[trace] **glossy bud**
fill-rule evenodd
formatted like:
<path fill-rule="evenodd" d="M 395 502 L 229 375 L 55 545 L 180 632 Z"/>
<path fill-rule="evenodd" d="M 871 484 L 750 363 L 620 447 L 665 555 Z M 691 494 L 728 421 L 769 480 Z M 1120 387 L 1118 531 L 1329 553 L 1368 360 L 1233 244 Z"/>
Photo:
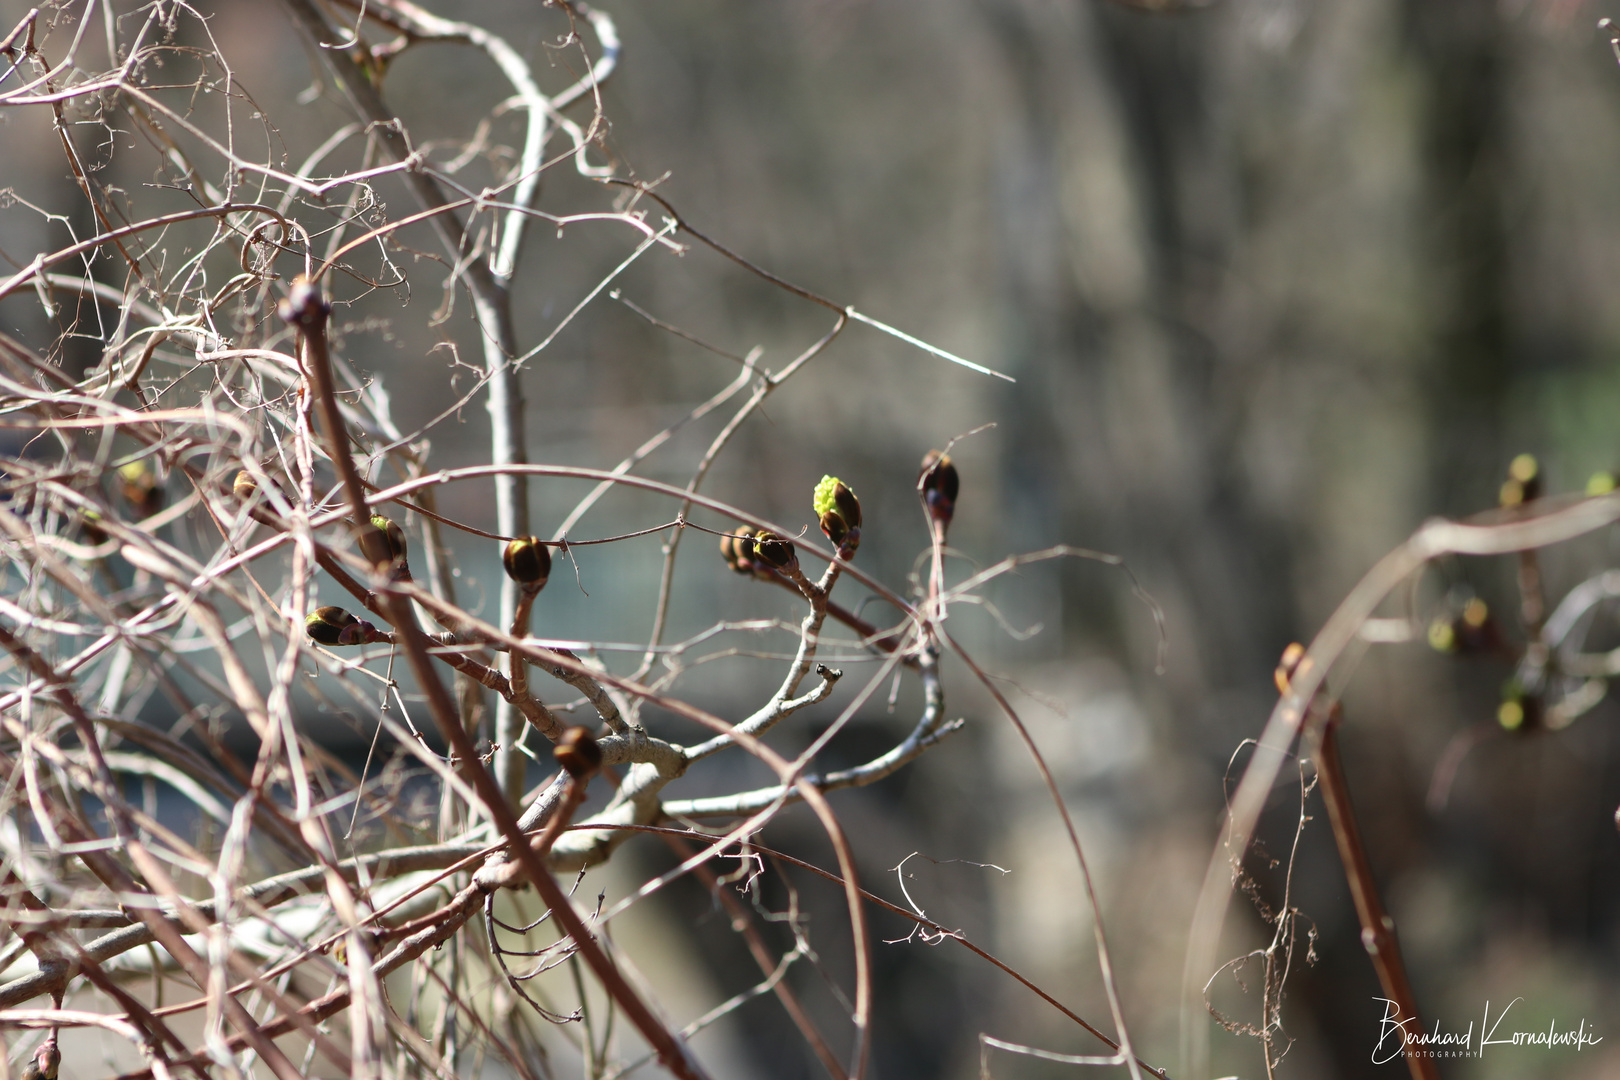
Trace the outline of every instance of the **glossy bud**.
<path fill-rule="evenodd" d="M 507 575 L 530 591 L 538 592 L 547 583 L 552 563 L 552 558 L 549 549 L 539 538 L 531 536 L 520 536 L 512 539 L 507 545 L 503 554 L 503 565 Z"/>
<path fill-rule="evenodd" d="M 756 533 L 753 543 L 753 550 L 759 561 L 776 570 L 784 570 L 797 565 L 796 552 L 792 542 L 771 531 L 762 529 Z"/>
<path fill-rule="evenodd" d="M 732 570 L 740 574 L 749 575 L 753 574 L 756 568 L 755 555 L 755 542 L 751 537 L 723 534 L 720 539 L 720 550 L 725 561 Z"/>
<path fill-rule="evenodd" d="M 952 519 L 959 488 L 959 477 L 950 457 L 942 452 L 935 450 L 929 452 L 923 459 L 919 480 L 925 504 L 932 519 L 943 525 L 948 525 Z"/>
<path fill-rule="evenodd" d="M 831 543 L 837 546 L 841 546 L 845 543 L 850 531 L 844 519 L 836 511 L 829 511 L 821 514 L 818 523 L 821 530 Z"/>
<path fill-rule="evenodd" d="M 565 730 L 559 738 L 553 752 L 558 763 L 576 780 L 585 780 L 597 772 L 602 765 L 602 749 L 588 728 L 581 726 L 573 726 Z"/>
<path fill-rule="evenodd" d="M 361 551 L 375 564 L 386 565 L 397 568 L 405 566 L 407 558 L 407 547 L 405 535 L 402 528 L 392 520 L 380 514 L 373 514 L 370 519 L 370 528 L 362 530 L 360 538 Z"/>
<path fill-rule="evenodd" d="M 345 609 L 337 606 L 327 606 L 315 610 L 306 617 L 305 628 L 308 635 L 318 643 L 330 647 L 354 646 L 364 644 L 376 634 L 376 626 L 366 621 L 358 619 Z"/>

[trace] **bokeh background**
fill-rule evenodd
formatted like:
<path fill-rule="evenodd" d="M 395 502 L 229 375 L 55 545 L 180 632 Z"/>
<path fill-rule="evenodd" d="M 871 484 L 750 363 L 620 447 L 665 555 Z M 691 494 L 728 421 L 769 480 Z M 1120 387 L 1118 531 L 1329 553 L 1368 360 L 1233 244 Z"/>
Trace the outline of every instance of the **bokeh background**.
<path fill-rule="evenodd" d="M 624 39 L 620 67 L 602 93 L 605 153 L 624 175 L 652 181 L 690 223 L 774 273 L 1017 379 L 1009 384 L 961 369 L 865 327 L 852 326 L 745 427 L 704 490 L 785 524 L 808 524 L 808 492 L 823 471 L 848 479 L 866 506 L 862 565 L 902 590 L 927 537 L 911 492 L 920 455 L 986 423 L 952 451 L 963 477 L 953 573 L 1062 542 L 1120 555 L 1164 613 L 1164 636 L 1119 569 L 1075 559 L 1023 568 L 951 615 L 960 638 L 998 675 L 1046 753 L 1092 857 L 1127 1014 L 1142 1056 L 1177 1073 L 1181 965 L 1194 898 L 1216 841 L 1223 800 L 1276 697 L 1270 674 L 1285 644 L 1310 637 L 1369 565 L 1429 517 L 1491 508 L 1514 454 L 1534 452 L 1552 491 L 1583 489 L 1591 472 L 1620 465 L 1620 69 L 1598 20 L 1620 8 L 1581 0 L 1230 0 L 1158 11 L 1098 0 L 795 0 L 763 5 L 603 0 Z M 1454 1078 L 1620 1076 L 1620 749 L 1610 702 L 1560 733 L 1511 737 L 1493 730 L 1506 664 L 1438 656 L 1420 642 L 1370 647 L 1345 689 L 1347 767 L 1373 865 L 1399 927 L 1424 1017 L 1454 1031 L 1514 999 L 1524 1029 L 1587 1022 L 1605 1041 L 1580 1053 L 1506 1048 L 1440 1067 Z M 959 665 L 950 668 L 950 710 L 967 730 L 889 782 L 836 797 L 871 887 L 898 896 L 892 868 L 912 851 L 907 888 L 928 914 L 967 933 L 1106 1030 L 1088 908 L 1052 807 L 1014 734 Z M 531 460 L 609 467 L 735 375 L 736 364 L 655 327 L 604 293 L 526 368 Z M 975 1077 L 979 1032 L 1073 1054 L 1101 1045 L 954 944 L 880 944 L 874 1076 Z M 1280 1076 L 1403 1076 L 1371 1059 L 1383 1006 L 1318 802 L 1294 862 L 1293 899 L 1316 936 L 1295 962 L 1282 1013 L 1292 1044 Z M 683 258 L 653 251 L 615 281 L 620 297 L 738 356 L 756 346 L 778 368 L 828 329 L 829 315 L 696 245 Z M 402 429 L 426 422 L 470 383 L 448 357 L 478 355 L 465 301 L 435 326 L 436 277 L 411 292 L 350 289 L 346 358 L 389 391 Z M 211 10 L 208 28 L 275 129 L 270 151 L 296 163 L 346 116 L 276 4 L 231 2 Z M 742 948 L 699 889 L 675 891 L 624 936 L 679 1018 L 694 1016 L 757 979 Z M 634 642 L 647 632 L 657 574 L 657 541 L 580 550 L 581 591 L 551 588 L 544 617 L 555 636 Z M 505 91 L 478 55 L 443 47 L 405 55 L 389 73 L 385 92 L 441 161 L 499 104 Z M 536 231 L 519 281 L 519 339 L 535 344 L 630 250 L 622 230 Z M 719 1076 L 815 1077 L 820 1070 L 768 996 L 697 1039 Z M 676 638 L 726 618 L 793 615 L 791 598 L 730 578 L 704 541 L 689 541 L 676 602 Z M 0 183 L 84 229 L 89 218 L 50 147 L 48 117 L 17 114 L 0 127 Z M 437 7 L 505 33 L 555 87 L 578 71 L 554 11 L 494 1 Z M 1409 600 L 1420 620 L 1480 595 L 1514 628 L 1513 563 L 1452 560 L 1431 569 Z M 771 661 L 736 657 L 681 685 L 699 704 L 733 715 L 775 680 Z M 889 707 L 880 692 L 834 751 L 858 761 L 909 728 L 910 687 Z M 825 974 L 849 979 L 837 897 L 806 882 L 803 897 Z M 477 401 L 430 434 L 439 465 L 486 461 L 484 412 Z M 1549 553 L 1544 569 L 1554 598 L 1616 557 L 1611 536 Z M 498 571 L 490 545 L 453 539 L 466 603 L 493 605 Z M 1264 1074 L 1256 1041 L 1211 1023 L 1215 1076 Z M 1263 823 L 1262 851 L 1284 861 L 1300 814 L 1297 785 L 1281 785 Z M 665 508 L 615 495 L 578 528 L 581 536 L 652 524 Z M 612 195 L 557 167 L 539 204 L 555 213 L 601 207 Z M 1271 936 L 1256 903 L 1238 898 L 1222 953 L 1235 958 Z M 683 483 L 714 426 L 688 433 L 642 472 Z M 0 247 L 29 253 L 65 226 L 8 209 Z M 1442 807 L 1427 798 L 1437 763 L 1460 734 L 1478 734 Z M 1257 967 L 1214 993 L 1233 1021 L 1258 1022 Z M 789 813 L 766 839 L 825 863 L 813 822 Z M 467 485 L 440 496 L 444 513 L 490 528 L 489 492 Z M 537 483 L 532 512 L 544 532 L 584 489 Z M 791 975 L 831 1028 L 840 1012 L 820 973 L 804 964 Z M 7 332 L 53 338 L 27 297 L 0 302 Z M 995 1076 L 1068 1076 L 1075 1068 L 996 1054 Z M 652 844 L 623 850 L 624 882 L 669 860 Z M 1277 906 L 1282 868 L 1250 859 L 1260 903 Z M 819 730 L 810 719 L 778 736 L 792 750 Z M 693 777 L 692 784 L 735 787 L 737 773 Z M 390 213 L 409 204 L 384 182 Z"/>

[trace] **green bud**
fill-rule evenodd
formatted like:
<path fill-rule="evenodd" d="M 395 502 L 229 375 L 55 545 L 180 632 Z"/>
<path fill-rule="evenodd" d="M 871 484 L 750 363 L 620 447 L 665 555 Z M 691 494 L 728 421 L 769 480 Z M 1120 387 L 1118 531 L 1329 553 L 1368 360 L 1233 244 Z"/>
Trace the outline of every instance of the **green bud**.
<path fill-rule="evenodd" d="M 508 576 L 528 589 L 537 592 L 547 583 L 552 562 L 552 558 L 548 548 L 539 538 L 531 536 L 520 536 L 512 539 L 507 545 L 503 554 L 503 565 Z"/>
<path fill-rule="evenodd" d="M 825 474 L 818 483 L 813 494 L 813 507 L 818 516 L 826 513 L 834 509 L 834 491 L 842 482 L 836 478 Z"/>
<path fill-rule="evenodd" d="M 1497 711 L 1497 719 L 1500 726 L 1508 731 L 1532 730 L 1540 727 L 1542 720 L 1541 699 L 1532 692 L 1515 676 L 1507 679 L 1502 688 L 1502 699 Z"/>

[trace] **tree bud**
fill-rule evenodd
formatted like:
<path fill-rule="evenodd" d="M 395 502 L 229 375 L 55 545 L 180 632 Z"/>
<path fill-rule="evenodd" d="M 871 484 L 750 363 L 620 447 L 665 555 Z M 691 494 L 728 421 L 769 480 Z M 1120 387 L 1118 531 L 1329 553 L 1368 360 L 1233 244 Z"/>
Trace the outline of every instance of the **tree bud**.
<path fill-rule="evenodd" d="M 836 546 L 843 546 L 850 532 L 844 519 L 835 511 L 828 511 L 820 515 L 819 526 L 830 542 Z"/>
<path fill-rule="evenodd" d="M 287 296 L 278 302 L 278 314 L 285 321 L 303 328 L 308 328 L 324 322 L 329 316 L 331 311 L 330 303 L 326 300 L 319 284 L 300 274 L 294 278 Z"/>
<path fill-rule="evenodd" d="M 757 565 L 755 561 L 755 542 L 751 537 L 728 534 L 723 534 L 720 539 L 720 550 L 725 561 L 732 570 L 740 574 L 749 575 L 754 573 Z"/>
<path fill-rule="evenodd" d="M 83 536 L 91 545 L 99 545 L 105 543 L 108 539 L 108 535 L 101 524 L 103 516 L 93 509 L 87 509 L 82 512 L 80 522 Z"/>
<path fill-rule="evenodd" d="M 762 529 L 756 533 L 753 543 L 754 553 L 759 561 L 777 570 L 784 570 L 797 565 L 796 552 L 792 542 L 771 531 Z"/>
<path fill-rule="evenodd" d="M 376 635 L 376 627 L 367 621 L 358 619 L 344 608 L 333 606 L 317 608 L 306 617 L 305 628 L 308 635 L 318 643 L 330 647 L 352 646 L 364 644 Z"/>
<path fill-rule="evenodd" d="M 919 480 L 925 504 L 932 519 L 943 525 L 948 525 L 952 519 L 959 488 L 959 476 L 949 456 L 940 451 L 931 450 L 923 459 Z"/>
<path fill-rule="evenodd" d="M 161 509 L 162 493 L 157 477 L 148 463 L 144 460 L 126 463 L 118 468 L 120 492 L 142 518 L 147 517 Z"/>
<path fill-rule="evenodd" d="M 1274 672 L 1274 681 L 1280 694 L 1286 695 L 1290 690 L 1293 679 L 1304 670 L 1309 670 L 1309 665 L 1306 661 L 1306 649 L 1301 643 L 1295 642 L 1289 644 L 1285 649 Z"/>
<path fill-rule="evenodd" d="M 507 575 L 530 591 L 537 592 L 547 584 L 552 562 L 552 558 L 548 548 L 539 538 L 531 536 L 520 536 L 512 539 L 507 545 L 503 554 L 503 565 Z"/>
<path fill-rule="evenodd" d="M 403 567 L 407 560 L 407 545 L 403 529 L 389 518 L 375 513 L 370 519 L 370 528 L 363 529 L 360 536 L 360 546 L 362 551 L 374 564 L 387 565 L 397 569 Z"/>
<path fill-rule="evenodd" d="M 600 769 L 602 762 L 602 749 L 588 728 L 581 726 L 573 726 L 565 730 L 559 738 L 553 752 L 557 761 L 576 781 L 588 779 Z"/>
<path fill-rule="evenodd" d="M 40 1046 L 22 1070 L 22 1080 L 57 1080 L 61 1059 L 61 1055 L 54 1033 L 45 1043 Z"/>
<path fill-rule="evenodd" d="M 816 487 L 813 498 L 813 507 L 818 516 L 818 522 L 823 532 L 834 545 L 843 546 L 852 535 L 858 541 L 861 524 L 861 510 L 859 502 L 852 490 L 840 480 L 829 475 L 823 477 Z"/>
<path fill-rule="evenodd" d="M 1509 477 L 1503 484 L 1499 493 L 1499 504 L 1504 507 L 1517 506 L 1540 497 L 1542 493 L 1542 481 L 1537 460 L 1532 454 L 1524 453 L 1515 457 L 1509 466 Z"/>
<path fill-rule="evenodd" d="M 1529 691 L 1517 676 L 1507 679 L 1503 687 L 1502 700 L 1497 711 L 1497 719 L 1500 726 L 1509 732 L 1534 730 L 1541 727 L 1542 715 L 1542 704 L 1539 696 Z"/>

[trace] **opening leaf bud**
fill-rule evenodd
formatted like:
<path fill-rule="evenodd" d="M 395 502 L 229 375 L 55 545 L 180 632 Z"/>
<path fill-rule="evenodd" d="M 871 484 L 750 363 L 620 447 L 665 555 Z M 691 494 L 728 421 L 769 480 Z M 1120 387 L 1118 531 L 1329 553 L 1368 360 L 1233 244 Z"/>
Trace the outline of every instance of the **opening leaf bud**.
<path fill-rule="evenodd" d="M 337 606 L 325 606 L 317 609 L 306 616 L 305 627 L 307 634 L 318 643 L 330 647 L 351 646 L 365 644 L 377 634 L 373 624 L 357 618 L 345 609 Z"/>
<path fill-rule="evenodd" d="M 777 570 L 784 570 L 797 565 L 796 552 L 791 541 L 771 531 L 762 529 L 756 532 L 753 544 L 753 550 L 758 560 Z"/>
<path fill-rule="evenodd" d="M 813 506 L 818 516 L 818 522 L 823 532 L 833 544 L 843 546 L 852 532 L 857 536 L 861 525 L 861 510 L 859 502 L 852 490 L 840 480 L 829 475 L 822 478 L 814 491 Z"/>
<path fill-rule="evenodd" d="M 508 576 L 530 591 L 537 592 L 546 585 L 551 568 L 552 559 L 549 549 L 539 538 L 532 536 L 519 536 L 512 539 L 507 545 L 503 554 L 503 566 Z"/>
<path fill-rule="evenodd" d="M 925 504 L 932 519 L 943 525 L 948 525 L 952 519 L 959 488 L 959 476 L 949 456 L 940 451 L 932 450 L 923 458 L 919 481 Z"/>
<path fill-rule="evenodd" d="M 602 750 L 589 729 L 583 726 L 573 726 L 566 729 L 559 738 L 553 752 L 556 759 L 561 766 L 574 780 L 581 781 L 587 779 L 600 769 L 602 762 Z"/>

